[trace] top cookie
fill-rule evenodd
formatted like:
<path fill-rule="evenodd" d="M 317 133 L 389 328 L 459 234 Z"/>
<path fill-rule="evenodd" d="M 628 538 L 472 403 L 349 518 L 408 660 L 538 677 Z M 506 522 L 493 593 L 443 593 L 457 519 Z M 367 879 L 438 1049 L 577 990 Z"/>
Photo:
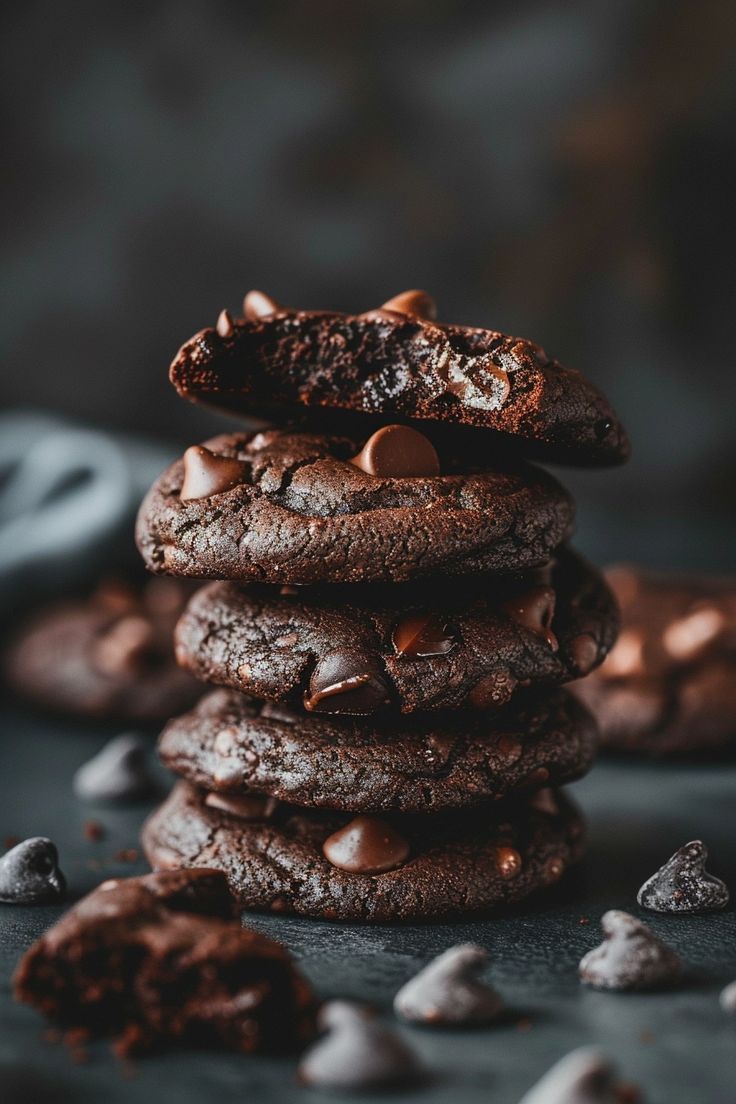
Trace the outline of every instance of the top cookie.
<path fill-rule="evenodd" d="M 581 374 L 548 357 L 537 343 L 485 329 L 437 323 L 435 304 L 425 292 L 410 291 L 394 297 L 379 308 L 359 315 L 288 309 L 260 292 L 249 292 L 244 301 L 244 318 L 235 321 L 223 310 L 216 328 L 205 328 L 184 344 L 171 365 L 170 378 L 180 395 L 187 399 L 254 416 L 270 416 L 275 409 L 324 408 L 393 420 L 414 419 L 498 431 L 528 454 L 545 459 L 585 465 L 617 464 L 627 458 L 629 447 L 625 431 L 605 398 Z"/>

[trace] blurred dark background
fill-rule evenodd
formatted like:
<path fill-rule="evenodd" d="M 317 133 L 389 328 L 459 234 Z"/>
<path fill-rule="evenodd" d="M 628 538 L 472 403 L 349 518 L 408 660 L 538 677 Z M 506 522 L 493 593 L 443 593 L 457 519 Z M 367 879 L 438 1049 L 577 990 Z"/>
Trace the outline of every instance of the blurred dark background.
<path fill-rule="evenodd" d="M 533 338 L 604 388 L 630 428 L 636 455 L 626 470 L 561 473 L 580 500 L 580 543 L 598 559 L 637 557 L 652 563 L 733 568 L 736 467 L 733 250 L 736 197 L 736 6 L 728 0 L 597 0 L 575 3 L 332 2 L 252 3 L 153 0 L 147 3 L 34 2 L 2 7 L 2 282 L 0 353 L 3 407 L 57 411 L 91 425 L 190 444 L 223 423 L 178 401 L 167 383 L 167 365 L 180 343 L 255 285 L 294 305 L 363 310 L 407 287 L 424 286 L 438 298 L 441 319 L 490 326 Z"/>

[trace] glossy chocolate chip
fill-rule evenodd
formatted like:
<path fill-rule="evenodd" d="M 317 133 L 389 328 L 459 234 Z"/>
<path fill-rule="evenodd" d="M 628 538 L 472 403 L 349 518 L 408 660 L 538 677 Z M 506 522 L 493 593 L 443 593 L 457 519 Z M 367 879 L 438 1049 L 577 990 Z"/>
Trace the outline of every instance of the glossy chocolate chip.
<path fill-rule="evenodd" d="M 397 425 L 389 425 L 377 430 L 366 442 L 360 452 L 350 461 L 367 474 L 381 478 L 433 477 L 440 475 L 440 466 L 438 457 L 433 445 L 424 435 L 409 426 Z"/>
<path fill-rule="evenodd" d="M 422 1075 L 422 1068 L 417 1058 L 401 1038 L 378 1022 L 367 1008 L 344 1001 L 330 1001 L 320 1011 L 318 1022 L 326 1034 L 305 1053 L 299 1065 L 298 1077 L 303 1084 L 316 1088 L 351 1091 L 373 1090 L 417 1079 Z"/>
<path fill-rule="evenodd" d="M 34 837 L 21 842 L 0 858 L 0 902 L 12 904 L 34 904 L 49 903 L 62 899 L 66 890 L 66 881 L 58 866 L 58 852 L 51 840 L 43 837 Z"/>
<path fill-rule="evenodd" d="M 641 906 L 654 911 L 670 913 L 693 913 L 723 909 L 729 902 L 729 891 L 724 882 L 708 873 L 704 867 L 709 853 L 701 840 L 695 840 L 683 846 L 653 875 L 639 889 L 637 900 Z"/>
<path fill-rule="evenodd" d="M 433 297 L 423 290 L 412 289 L 398 294 L 382 304 L 380 310 L 412 315 L 428 320 L 437 320 L 437 306 Z"/>
<path fill-rule="evenodd" d="M 557 639 L 551 628 L 555 610 L 556 595 L 553 588 L 546 586 L 536 586 L 504 603 L 503 608 L 512 620 L 542 638 L 554 652 L 560 648 Z"/>
<path fill-rule="evenodd" d="M 316 666 L 311 676 L 309 690 L 304 697 L 304 706 L 309 711 L 352 714 L 370 714 L 388 704 L 390 699 L 388 690 L 382 678 L 365 658 L 358 653 L 348 652 L 337 652 L 324 657 Z"/>
<path fill-rule="evenodd" d="M 682 973 L 682 964 L 673 950 L 659 940 L 645 924 L 623 911 L 610 910 L 602 916 L 601 924 L 605 937 L 604 942 L 586 954 L 580 962 L 579 973 L 582 981 L 594 988 L 614 990 L 640 990 L 661 987 L 673 983 Z"/>
<path fill-rule="evenodd" d="M 218 455 L 203 446 L 191 446 L 184 454 L 184 477 L 179 497 L 183 501 L 191 501 L 210 497 L 216 494 L 222 493 L 245 481 L 247 466 L 237 459 Z"/>
<path fill-rule="evenodd" d="M 73 784 L 76 796 L 84 800 L 104 802 L 134 800 L 152 793 L 157 786 L 149 768 L 147 744 L 135 734 L 123 734 L 110 741 L 91 759 L 77 770 Z"/>
<path fill-rule="evenodd" d="M 215 792 L 209 792 L 205 798 L 205 805 L 222 811 L 234 817 L 248 821 L 258 821 L 270 819 L 276 810 L 279 803 L 275 798 L 257 794 L 235 795 Z"/>
<path fill-rule="evenodd" d="M 504 1007 L 502 999 L 492 987 L 480 981 L 478 976 L 488 963 L 488 953 L 482 948 L 472 944 L 461 944 L 447 950 L 436 958 L 400 989 L 394 1000 L 394 1010 L 403 1020 L 430 1025 L 469 1025 L 493 1022 L 500 1016 Z"/>
<path fill-rule="evenodd" d="M 448 653 L 456 642 L 456 637 L 444 619 L 432 614 L 422 613 L 413 613 L 402 619 L 393 630 L 392 643 L 396 654 L 413 658 L 440 655 Z"/>
<path fill-rule="evenodd" d="M 323 854 L 332 865 L 351 873 L 362 874 L 376 874 L 395 869 L 405 863 L 410 853 L 409 843 L 386 821 L 373 816 L 361 815 L 349 822 L 326 839 L 323 845 Z"/>
<path fill-rule="evenodd" d="M 251 290 L 245 296 L 243 302 L 243 310 L 246 320 L 252 322 L 257 321 L 262 318 L 268 317 L 283 310 L 283 306 L 270 296 L 258 290 Z"/>
<path fill-rule="evenodd" d="M 234 332 L 234 326 L 232 317 L 227 309 L 223 309 L 218 317 L 216 325 L 216 330 L 220 337 L 227 338 L 232 336 Z"/>

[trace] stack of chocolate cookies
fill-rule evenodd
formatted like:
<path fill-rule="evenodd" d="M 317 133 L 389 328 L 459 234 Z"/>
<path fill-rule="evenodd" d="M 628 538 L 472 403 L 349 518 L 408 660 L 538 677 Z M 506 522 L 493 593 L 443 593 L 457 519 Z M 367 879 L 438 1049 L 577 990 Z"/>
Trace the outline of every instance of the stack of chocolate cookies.
<path fill-rule="evenodd" d="M 583 377 L 552 360 L 535 343 L 483 329 L 438 324 L 428 295 L 410 291 L 361 316 L 287 309 L 259 292 L 250 292 L 236 321 L 227 313 L 184 345 L 171 367 L 171 380 L 184 398 L 256 417 L 272 417 L 284 427 L 232 433 L 192 448 L 156 482 L 141 507 L 136 537 L 144 560 L 152 572 L 214 580 L 195 593 L 176 629 L 178 662 L 216 688 L 192 712 L 169 723 L 161 738 L 160 756 L 182 779 L 144 827 L 144 850 L 155 869 L 208 866 L 223 870 L 241 906 L 340 920 L 407 920 L 494 909 L 554 883 L 583 852 L 582 819 L 558 788 L 583 774 L 592 762 L 596 727 L 584 707 L 559 687 L 600 664 L 615 640 L 616 603 L 603 578 L 567 547 L 575 511 L 569 495 L 551 476 L 528 464 L 527 457 L 591 465 L 620 463 L 629 452 L 625 433 L 606 401 Z"/>

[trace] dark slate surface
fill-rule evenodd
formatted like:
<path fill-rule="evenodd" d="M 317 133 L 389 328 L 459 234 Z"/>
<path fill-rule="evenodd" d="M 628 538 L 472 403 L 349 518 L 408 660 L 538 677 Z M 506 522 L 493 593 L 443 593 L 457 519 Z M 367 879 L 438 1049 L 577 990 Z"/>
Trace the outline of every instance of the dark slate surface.
<path fill-rule="evenodd" d="M 674 945 L 691 967 L 689 983 L 673 994 L 609 995 L 587 991 L 578 984 L 575 967 L 582 953 L 598 941 L 597 918 L 609 906 L 636 910 L 634 893 L 643 879 L 680 844 L 699 835 L 711 846 L 711 867 L 736 889 L 735 765 L 655 766 L 609 761 L 575 789 L 591 820 L 590 855 L 582 870 L 553 898 L 503 918 L 410 927 L 345 927 L 285 918 L 253 917 L 253 924 L 288 943 L 321 997 L 338 995 L 374 1001 L 388 1016 L 393 993 L 427 958 L 459 940 L 474 939 L 489 948 L 493 962 L 491 977 L 515 1012 L 509 1023 L 494 1029 L 459 1033 L 406 1029 L 407 1035 L 431 1068 L 433 1080 L 403 1098 L 432 1102 L 513 1104 L 553 1061 L 575 1046 L 596 1042 L 618 1060 L 626 1077 L 639 1083 L 651 1104 L 732 1104 L 736 1099 L 736 1023 L 719 1012 L 718 990 L 736 976 L 736 924 L 733 911 L 695 918 L 649 917 L 653 928 Z M 295 1086 L 293 1061 L 201 1053 L 169 1054 L 121 1065 L 102 1043 L 91 1047 L 87 1064 L 75 1065 L 64 1048 L 43 1041 L 43 1023 L 34 1011 L 12 1004 L 8 980 L 21 952 L 57 917 L 59 909 L 0 906 L 0 1100 L 6 1102 L 135 1102 L 317 1101 L 321 1096 Z M 145 864 L 115 860 L 118 850 L 135 846 L 145 805 L 123 810 L 83 806 L 72 797 L 70 781 L 75 768 L 93 753 L 106 733 L 5 711 L 0 742 L 0 837 L 47 834 L 57 842 L 74 899 L 106 877 L 143 872 Z M 103 823 L 109 832 L 101 842 L 85 841 L 82 825 L 91 817 Z"/>

